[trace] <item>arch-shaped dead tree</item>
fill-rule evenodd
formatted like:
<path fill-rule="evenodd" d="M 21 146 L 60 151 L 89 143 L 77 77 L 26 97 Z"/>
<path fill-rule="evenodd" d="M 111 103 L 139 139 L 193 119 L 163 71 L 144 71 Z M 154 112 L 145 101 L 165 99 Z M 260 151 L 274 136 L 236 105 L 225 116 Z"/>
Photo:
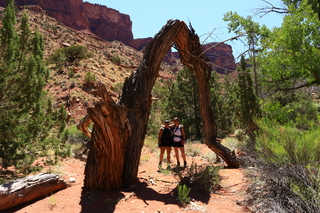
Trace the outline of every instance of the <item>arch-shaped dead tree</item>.
<path fill-rule="evenodd" d="M 211 74 L 211 68 L 208 62 L 208 58 L 202 54 L 202 48 L 200 44 L 198 36 L 194 34 L 193 30 L 189 30 L 184 22 L 177 20 L 169 20 L 167 23 L 147 46 L 143 59 L 136 71 L 128 78 L 126 79 L 124 84 L 121 98 L 119 103 L 115 103 L 108 93 L 104 85 L 100 85 L 99 90 L 100 90 L 102 99 L 95 104 L 94 108 L 89 108 L 87 117 L 78 125 L 78 129 L 86 130 L 88 125 L 92 121 L 95 125 L 92 133 L 90 149 L 85 170 L 85 187 L 95 189 L 102 189 L 109 190 L 121 188 L 123 186 L 130 185 L 136 181 L 141 152 L 144 142 L 151 105 L 151 92 L 159 73 L 159 68 L 164 56 L 174 44 L 180 53 L 181 62 L 188 67 L 191 71 L 195 73 L 199 88 L 199 93 L 200 109 L 203 122 L 204 134 L 205 143 L 226 162 L 229 167 L 240 167 L 237 159 L 232 155 L 228 149 L 216 141 L 216 137 L 214 131 L 214 118 L 210 103 L 210 92 L 209 82 Z M 88 130 L 83 132 L 89 136 Z"/>

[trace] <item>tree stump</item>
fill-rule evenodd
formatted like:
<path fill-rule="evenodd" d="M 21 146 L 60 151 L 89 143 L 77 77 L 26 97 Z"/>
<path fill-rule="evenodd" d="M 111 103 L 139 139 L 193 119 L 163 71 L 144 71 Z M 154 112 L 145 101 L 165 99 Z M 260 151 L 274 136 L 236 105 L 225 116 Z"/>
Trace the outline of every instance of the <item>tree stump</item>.
<path fill-rule="evenodd" d="M 37 175 L 28 176 L 0 186 L 0 211 L 14 206 L 28 202 L 46 195 L 53 192 L 63 189 L 67 187 L 67 183 L 63 180 L 59 179 L 59 175 L 55 174 L 42 173 Z"/>

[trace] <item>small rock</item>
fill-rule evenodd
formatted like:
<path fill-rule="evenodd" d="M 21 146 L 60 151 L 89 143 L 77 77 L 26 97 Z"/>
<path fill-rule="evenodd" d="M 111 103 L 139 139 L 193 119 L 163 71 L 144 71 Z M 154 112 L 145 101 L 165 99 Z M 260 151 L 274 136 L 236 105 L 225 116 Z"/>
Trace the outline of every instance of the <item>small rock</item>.
<path fill-rule="evenodd" d="M 72 183 L 73 183 L 77 180 L 75 178 L 71 177 L 70 179 L 69 177 L 69 182 Z"/>

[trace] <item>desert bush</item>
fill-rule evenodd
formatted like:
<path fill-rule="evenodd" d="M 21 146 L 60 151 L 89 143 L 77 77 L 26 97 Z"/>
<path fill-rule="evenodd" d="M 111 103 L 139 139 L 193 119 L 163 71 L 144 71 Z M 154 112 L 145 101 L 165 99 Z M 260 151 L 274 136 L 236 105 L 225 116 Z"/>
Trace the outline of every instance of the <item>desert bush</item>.
<path fill-rule="evenodd" d="M 199 147 L 190 145 L 191 146 L 187 146 L 186 149 L 186 153 L 188 156 L 195 157 L 201 155 L 201 151 Z"/>
<path fill-rule="evenodd" d="M 122 60 L 120 56 L 116 55 L 115 55 L 111 57 L 111 61 L 115 64 L 120 65 L 122 62 Z"/>
<path fill-rule="evenodd" d="M 309 213 L 320 212 L 320 198 L 318 193 L 319 191 L 319 169 L 310 169 L 300 165 L 285 165 L 281 166 L 270 163 L 265 164 L 261 164 L 259 179 L 254 182 L 247 190 L 251 196 L 242 204 L 254 212 L 266 212 L 270 213 L 277 212 L 294 212 Z"/>
<path fill-rule="evenodd" d="M 203 166 L 205 165 L 198 166 L 197 164 L 192 163 L 191 166 L 184 171 L 180 171 L 179 168 L 174 169 L 173 171 L 174 175 L 181 185 L 185 184 L 185 185 L 189 187 L 193 190 L 197 190 L 206 194 L 209 194 L 213 192 L 218 188 L 219 188 L 219 184 L 218 183 L 220 182 L 221 178 L 218 173 L 221 167 L 210 165 Z"/>
<path fill-rule="evenodd" d="M 61 68 L 66 62 L 73 63 L 92 56 L 92 54 L 90 54 L 84 46 L 78 45 L 73 45 L 69 47 L 60 48 L 56 50 L 55 51 L 52 55 L 51 54 L 47 60 L 47 63 L 54 64 L 58 67 L 60 67 Z"/>
<path fill-rule="evenodd" d="M 284 125 L 280 125 L 278 121 L 265 119 L 260 124 L 261 130 L 257 138 L 256 150 L 260 157 L 260 166 L 259 170 L 261 174 L 258 182 L 249 190 L 252 197 L 249 203 L 254 203 L 257 212 L 263 209 L 264 212 L 319 212 L 320 208 L 319 184 L 320 172 L 318 164 L 320 157 L 320 144 L 319 127 L 311 121 L 307 122 L 308 127 L 306 130 L 296 129 L 294 123 L 288 123 Z M 265 199 L 256 199 L 262 195 Z"/>
<path fill-rule="evenodd" d="M 256 148 L 260 155 L 263 156 L 266 161 L 277 164 L 292 164 L 307 165 L 311 163 L 319 162 L 320 158 L 320 142 L 319 127 L 314 127 L 308 130 L 302 131 L 292 127 L 292 124 L 282 125 L 277 124 L 276 122 L 265 119 L 263 123 L 261 123 L 261 131 L 257 139 L 257 143 Z"/>
<path fill-rule="evenodd" d="M 89 71 L 90 72 L 86 72 L 84 76 L 84 80 L 86 84 L 92 84 L 96 81 L 96 77 L 95 74 Z"/>
<path fill-rule="evenodd" d="M 181 205 L 184 206 L 190 202 L 190 196 L 189 198 L 190 188 L 185 185 L 178 185 L 178 200 Z"/>

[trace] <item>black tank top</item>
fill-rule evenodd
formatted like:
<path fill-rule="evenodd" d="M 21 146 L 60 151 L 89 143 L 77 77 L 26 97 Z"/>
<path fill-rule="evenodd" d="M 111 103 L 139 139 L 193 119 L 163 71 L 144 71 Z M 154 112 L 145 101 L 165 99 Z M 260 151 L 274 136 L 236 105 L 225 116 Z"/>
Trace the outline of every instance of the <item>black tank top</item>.
<path fill-rule="evenodd" d="M 172 135 L 171 130 L 170 128 L 166 128 L 164 127 L 162 128 L 163 132 L 161 136 L 161 141 L 171 141 L 172 139 Z"/>

